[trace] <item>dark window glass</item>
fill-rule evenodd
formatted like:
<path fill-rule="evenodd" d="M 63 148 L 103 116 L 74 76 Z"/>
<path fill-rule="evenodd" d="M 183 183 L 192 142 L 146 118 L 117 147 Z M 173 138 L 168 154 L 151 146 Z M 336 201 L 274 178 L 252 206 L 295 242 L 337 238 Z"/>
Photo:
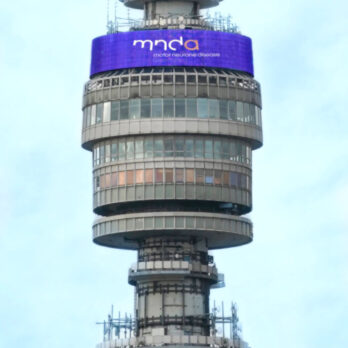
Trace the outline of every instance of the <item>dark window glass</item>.
<path fill-rule="evenodd" d="M 150 118 L 151 114 L 150 111 L 151 109 L 150 104 L 150 100 L 148 99 L 141 99 L 141 117 L 144 118 Z"/>
<path fill-rule="evenodd" d="M 217 77 L 215 76 L 209 76 L 209 84 L 216 85 L 217 83 Z"/>
<path fill-rule="evenodd" d="M 173 75 L 164 75 L 164 83 L 173 83 Z"/>
<path fill-rule="evenodd" d="M 187 83 L 196 83 L 196 75 L 188 75 L 187 78 Z"/>
<path fill-rule="evenodd" d="M 196 169 L 196 184 L 203 184 L 204 182 L 204 169 Z"/>
<path fill-rule="evenodd" d="M 175 117 L 185 117 L 185 99 L 175 99 Z"/>
<path fill-rule="evenodd" d="M 119 84 L 119 78 L 113 78 L 112 81 L 112 86 L 118 86 Z"/>
<path fill-rule="evenodd" d="M 163 157 L 163 139 L 156 139 L 154 142 L 154 156 L 157 157 Z"/>
<path fill-rule="evenodd" d="M 198 117 L 197 116 L 197 101 L 198 100 L 189 98 L 190 99 L 186 99 L 187 103 L 187 117 L 194 118 Z"/>
<path fill-rule="evenodd" d="M 165 153 L 165 157 L 173 157 L 173 139 L 171 138 L 165 138 L 164 141 L 164 147 Z"/>
<path fill-rule="evenodd" d="M 119 142 L 119 160 L 125 160 L 125 142 L 121 141 L 123 142 Z"/>
<path fill-rule="evenodd" d="M 205 157 L 203 155 L 203 141 L 201 140 L 196 140 L 195 143 L 195 157 L 197 158 L 201 158 Z"/>
<path fill-rule="evenodd" d="M 164 117 L 173 117 L 174 115 L 174 103 L 173 99 L 165 98 L 167 99 L 163 99 L 163 111 Z"/>
<path fill-rule="evenodd" d="M 238 173 L 230 172 L 230 186 L 238 186 Z"/>
<path fill-rule="evenodd" d="M 128 119 L 129 117 L 129 102 L 127 101 L 121 101 L 120 104 L 120 119 L 123 120 Z"/>
<path fill-rule="evenodd" d="M 152 81 L 154 84 L 161 83 L 162 81 L 162 75 L 153 75 L 152 77 Z"/>
<path fill-rule="evenodd" d="M 112 145 L 111 143 L 111 161 L 115 161 L 118 160 L 118 156 L 117 145 L 118 145 L 117 143 L 113 143 Z"/>
<path fill-rule="evenodd" d="M 153 143 L 152 139 L 146 139 L 144 143 L 145 147 L 145 158 L 152 158 L 153 156 Z"/>
<path fill-rule="evenodd" d="M 106 80 L 104 80 L 104 87 L 110 87 L 110 80 L 108 79 Z"/>
<path fill-rule="evenodd" d="M 185 76 L 183 75 L 175 75 L 175 82 L 178 83 L 185 83 Z"/>
<path fill-rule="evenodd" d="M 161 118 L 163 116 L 162 113 L 162 99 L 160 98 L 155 98 L 151 100 L 152 110 L 152 116 L 150 117 L 157 118 Z"/>
<path fill-rule="evenodd" d="M 184 139 L 182 138 L 175 138 L 175 156 L 179 157 L 183 157 L 184 155 Z"/>
<path fill-rule="evenodd" d="M 222 171 L 220 170 L 215 170 L 214 173 L 214 184 L 217 185 L 221 185 L 222 181 Z"/>
<path fill-rule="evenodd" d="M 222 86 L 226 86 L 227 85 L 226 81 L 226 77 L 219 77 L 219 85 Z"/>
<path fill-rule="evenodd" d="M 132 119 L 136 119 L 140 118 L 140 100 L 138 99 L 134 99 L 129 101 L 129 118 Z"/>
<path fill-rule="evenodd" d="M 135 83 L 133 84 L 138 84 L 139 82 L 139 76 L 132 76 L 131 79 L 132 84 Z"/>
<path fill-rule="evenodd" d="M 236 102 L 234 101 L 229 101 L 229 119 L 231 120 L 235 120 L 237 119 L 236 114 Z"/>
<path fill-rule="evenodd" d="M 244 116 L 243 103 L 238 101 L 237 103 L 236 101 L 236 108 L 237 120 L 243 122 Z"/>
<path fill-rule="evenodd" d="M 205 140 L 205 153 L 204 157 L 207 158 L 213 158 L 213 144 L 212 140 Z"/>
<path fill-rule="evenodd" d="M 111 104 L 111 120 L 119 120 L 119 111 L 120 105 L 119 101 L 112 101 Z"/>
<path fill-rule="evenodd" d="M 126 77 L 122 77 L 121 80 L 121 85 L 123 85 L 128 84 L 129 80 L 128 76 Z"/>
<path fill-rule="evenodd" d="M 185 157 L 193 157 L 193 145 L 194 143 L 192 139 L 186 139 L 185 142 Z"/>
<path fill-rule="evenodd" d="M 103 121 L 103 115 L 104 103 L 100 103 L 96 105 L 96 121 L 97 125 L 98 123 L 102 123 Z"/>
<path fill-rule="evenodd" d="M 142 159 L 143 157 L 143 141 L 141 140 L 135 142 L 135 158 L 138 159 Z"/>
<path fill-rule="evenodd" d="M 228 160 L 230 156 L 230 146 L 228 141 L 223 141 L 222 144 L 222 158 Z"/>
<path fill-rule="evenodd" d="M 209 102 L 209 118 L 219 118 L 219 101 L 215 99 L 210 99 Z"/>
<path fill-rule="evenodd" d="M 214 158 L 217 159 L 222 159 L 222 154 L 221 141 L 214 141 Z"/>
<path fill-rule="evenodd" d="M 219 101 L 220 117 L 222 119 L 226 119 L 224 120 L 228 119 L 228 101 L 226 100 L 221 100 Z"/>
<path fill-rule="evenodd" d="M 150 82 L 150 75 L 143 75 L 142 74 L 141 79 L 142 84 L 149 84 Z"/>
<path fill-rule="evenodd" d="M 134 159 L 134 142 L 132 141 L 127 141 L 127 151 L 126 155 L 128 160 L 133 159 Z"/>
<path fill-rule="evenodd" d="M 206 84 L 207 82 L 207 76 L 203 75 L 198 75 L 198 83 Z"/>
<path fill-rule="evenodd" d="M 245 189 L 246 187 L 247 189 L 247 176 L 243 174 L 239 174 L 239 185 L 240 187 Z"/>
<path fill-rule="evenodd" d="M 208 118 L 208 113 L 209 109 L 208 100 L 206 99 L 199 98 L 198 101 L 198 117 L 201 118 Z"/>

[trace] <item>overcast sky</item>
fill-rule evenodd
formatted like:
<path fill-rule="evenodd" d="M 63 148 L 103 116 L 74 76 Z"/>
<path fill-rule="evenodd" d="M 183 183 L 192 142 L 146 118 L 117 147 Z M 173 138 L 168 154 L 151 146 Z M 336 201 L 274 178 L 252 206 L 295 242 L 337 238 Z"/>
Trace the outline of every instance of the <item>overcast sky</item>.
<path fill-rule="evenodd" d="M 263 104 L 264 147 L 254 153 L 254 209 L 252 215 L 255 238 L 253 243 L 243 247 L 213 252 L 219 271 L 225 273 L 226 288 L 211 292 L 211 299 L 237 302 L 245 340 L 254 348 L 311 348 L 346 347 L 348 343 L 348 135 L 347 95 L 348 89 L 348 34 L 346 1 L 302 0 L 266 0 L 226 1 L 220 7 L 221 12 L 231 14 L 243 33 L 253 38 L 255 73 L 262 86 Z M 133 290 L 127 283 L 128 267 L 135 261 L 136 253 L 99 247 L 92 243 L 91 234 L 92 213 L 91 154 L 80 148 L 82 84 L 88 79 L 91 39 L 105 33 L 106 7 L 104 0 L 47 1 L 39 0 L 1 1 L 0 8 L 1 141 L 2 145 L 0 207 L 0 347 L 50 348 L 93 347 L 102 339 L 102 329 L 94 324 L 106 317 L 112 302 L 117 310 L 132 312 Z M 126 15 L 124 11 L 119 3 L 119 15 Z"/>

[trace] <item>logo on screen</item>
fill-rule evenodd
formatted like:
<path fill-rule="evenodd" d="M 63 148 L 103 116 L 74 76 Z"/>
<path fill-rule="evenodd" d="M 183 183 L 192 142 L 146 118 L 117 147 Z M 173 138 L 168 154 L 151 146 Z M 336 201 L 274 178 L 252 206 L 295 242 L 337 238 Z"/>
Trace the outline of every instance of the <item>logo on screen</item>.
<path fill-rule="evenodd" d="M 148 48 L 151 52 L 152 50 L 153 52 L 154 46 L 158 46 L 163 45 L 163 50 L 167 52 L 168 49 L 172 51 L 176 51 L 178 47 L 183 46 L 184 46 L 186 50 L 192 51 L 199 50 L 199 44 L 198 40 L 192 40 L 192 39 L 184 41 L 183 37 L 182 36 L 178 39 L 174 39 L 168 42 L 167 40 L 134 40 L 133 42 L 133 46 L 137 46 L 137 44 L 140 44 L 142 49 Z"/>

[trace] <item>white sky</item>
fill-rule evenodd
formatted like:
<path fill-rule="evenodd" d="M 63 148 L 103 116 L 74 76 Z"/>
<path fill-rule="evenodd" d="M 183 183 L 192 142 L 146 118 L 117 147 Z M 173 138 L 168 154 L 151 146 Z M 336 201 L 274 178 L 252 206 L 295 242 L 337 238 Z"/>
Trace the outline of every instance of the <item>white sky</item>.
<path fill-rule="evenodd" d="M 347 76 L 348 47 L 347 4 L 342 0 L 331 1 L 269 0 L 225 1 L 220 8 L 221 13 L 231 13 L 243 33 L 253 38 L 256 79 L 262 83 L 263 101 L 264 147 L 254 153 L 254 243 L 244 247 L 213 252 L 219 271 L 224 273 L 227 285 L 224 289 L 212 291 L 211 298 L 224 301 L 227 307 L 231 300 L 237 301 L 245 339 L 255 348 L 311 348 L 346 347 L 348 343 L 348 246 L 348 159 Z M 102 338 L 102 331 L 94 322 L 105 319 L 112 303 L 123 312 L 132 312 L 133 289 L 127 284 L 128 267 L 135 261 L 135 253 L 98 247 L 91 242 L 92 205 L 91 155 L 80 148 L 82 84 L 88 79 L 91 39 L 105 33 L 106 1 L 82 0 L 53 2 L 40 0 L 14 0 L 0 2 L 1 137 L 2 141 L 0 220 L 0 347 L 51 348 L 74 347 L 94 347 Z"/>

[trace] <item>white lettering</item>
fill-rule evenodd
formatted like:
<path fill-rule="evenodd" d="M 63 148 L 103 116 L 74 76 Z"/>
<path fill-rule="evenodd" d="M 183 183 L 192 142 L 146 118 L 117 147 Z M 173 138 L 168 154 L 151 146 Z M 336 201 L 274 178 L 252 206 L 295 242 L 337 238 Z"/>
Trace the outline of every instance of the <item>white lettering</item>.
<path fill-rule="evenodd" d="M 171 45 L 175 42 L 176 42 L 180 44 L 182 47 L 183 45 L 183 37 L 181 36 L 179 40 L 175 39 L 170 41 L 169 44 L 169 48 L 174 51 L 178 50 Z"/>
<path fill-rule="evenodd" d="M 136 46 L 137 43 L 141 43 L 141 48 L 145 48 L 145 44 L 148 43 L 150 44 L 150 51 L 154 50 L 153 49 L 153 44 L 152 40 L 134 40 L 133 42 L 133 46 Z"/>

